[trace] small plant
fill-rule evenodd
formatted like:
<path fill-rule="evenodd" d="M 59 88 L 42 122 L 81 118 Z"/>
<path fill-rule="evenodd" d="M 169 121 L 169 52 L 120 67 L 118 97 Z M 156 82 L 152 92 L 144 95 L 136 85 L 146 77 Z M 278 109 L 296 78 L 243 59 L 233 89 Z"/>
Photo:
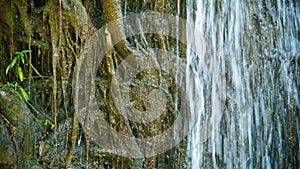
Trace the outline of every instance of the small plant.
<path fill-rule="evenodd" d="M 14 57 L 11 63 L 7 66 L 6 70 L 6 74 L 8 74 L 9 71 L 13 69 L 15 69 L 15 71 L 20 82 L 23 82 L 24 78 L 23 70 L 22 69 L 21 64 L 26 65 L 25 62 L 25 57 L 26 53 L 28 53 L 32 51 L 30 50 L 24 50 L 20 52 L 16 52 Z M 29 99 L 28 95 L 21 85 L 17 82 L 13 83 L 7 82 L 5 86 L 13 88 L 16 90 L 20 91 L 22 95 L 25 100 L 26 101 L 30 100 Z M 30 63 L 31 68 L 40 76 L 41 76 L 35 67 L 31 64 Z"/>
<path fill-rule="evenodd" d="M 23 89 L 24 88 L 17 83 L 19 82 L 11 83 L 8 82 L 4 85 L 11 88 L 15 88 L 13 89 L 20 91 L 25 101 L 27 102 L 29 99 L 27 92 Z"/>
<path fill-rule="evenodd" d="M 51 130 L 54 130 L 55 128 L 55 126 L 50 120 L 46 119 L 44 123 L 44 125 L 50 127 Z"/>
<path fill-rule="evenodd" d="M 12 62 L 7 66 L 6 70 L 6 74 L 8 74 L 9 70 L 13 68 L 14 68 L 15 64 L 17 68 L 17 70 L 18 76 L 21 82 L 24 80 L 23 71 L 21 65 L 20 67 L 20 62 L 22 62 L 22 64 L 25 64 L 25 54 L 31 52 L 31 50 L 24 50 L 20 52 L 16 52 Z"/>

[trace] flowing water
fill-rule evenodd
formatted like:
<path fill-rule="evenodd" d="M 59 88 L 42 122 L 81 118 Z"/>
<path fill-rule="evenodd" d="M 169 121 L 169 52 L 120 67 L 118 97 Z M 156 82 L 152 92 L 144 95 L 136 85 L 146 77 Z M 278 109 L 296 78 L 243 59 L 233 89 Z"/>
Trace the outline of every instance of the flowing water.
<path fill-rule="evenodd" d="M 187 82 L 190 92 L 188 92 L 192 117 L 197 119 L 189 137 L 188 154 L 188 168 L 196 169 L 201 168 L 298 168 L 300 159 L 299 96 L 300 73 L 299 69 L 300 37 L 300 2 L 296 0 L 267 0 L 263 1 L 241 0 L 213 0 L 209 1 L 201 0 L 187 0 L 188 22 L 195 24 L 197 30 L 188 30 L 188 47 L 196 44 L 200 33 L 204 35 L 206 44 L 200 44 L 200 48 L 205 46 L 206 54 L 196 54 L 192 51 L 187 50 L 188 69 Z"/>

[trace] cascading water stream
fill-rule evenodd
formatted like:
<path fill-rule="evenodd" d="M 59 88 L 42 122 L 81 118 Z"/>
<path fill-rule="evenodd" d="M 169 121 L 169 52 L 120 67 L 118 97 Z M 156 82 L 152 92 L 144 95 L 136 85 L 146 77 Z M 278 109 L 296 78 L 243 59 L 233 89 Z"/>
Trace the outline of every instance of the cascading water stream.
<path fill-rule="evenodd" d="M 188 168 L 196 169 L 202 168 L 298 168 L 300 159 L 299 116 L 299 90 L 300 78 L 299 63 L 300 44 L 299 40 L 300 24 L 300 2 L 289 0 L 285 1 L 279 0 L 275 1 L 225 0 L 213 0 L 209 1 L 199 0 L 187 0 L 187 19 L 189 23 L 195 24 L 196 30 L 187 30 L 188 44 L 187 57 L 188 71 L 187 76 L 188 96 L 192 117 L 197 119 L 189 137 L 188 152 Z M 196 54 L 190 50 L 191 46 L 196 44 L 197 49 L 199 33 L 204 35 L 206 42 L 206 54 Z M 206 132 L 202 129 L 212 123 Z M 221 120 L 211 118 L 221 116 Z"/>

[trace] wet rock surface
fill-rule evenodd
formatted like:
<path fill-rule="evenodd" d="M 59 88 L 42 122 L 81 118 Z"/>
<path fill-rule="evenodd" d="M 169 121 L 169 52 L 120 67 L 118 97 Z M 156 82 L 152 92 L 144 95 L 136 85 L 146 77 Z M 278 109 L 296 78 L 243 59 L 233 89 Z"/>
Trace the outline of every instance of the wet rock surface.
<path fill-rule="evenodd" d="M 20 94 L 16 91 L 12 89 L 0 86 L 0 91 L 0 129 L 0 155 L 0 168 L 32 168 L 30 167 L 38 168 L 42 168 L 38 163 L 35 157 L 35 144 L 39 137 L 41 137 L 41 133 L 37 123 L 36 119 L 27 106 L 26 103 Z"/>

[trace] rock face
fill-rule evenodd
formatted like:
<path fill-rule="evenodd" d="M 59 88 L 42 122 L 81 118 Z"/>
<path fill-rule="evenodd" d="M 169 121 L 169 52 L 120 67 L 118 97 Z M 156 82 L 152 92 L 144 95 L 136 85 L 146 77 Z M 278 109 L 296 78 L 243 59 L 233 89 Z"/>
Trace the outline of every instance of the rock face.
<path fill-rule="evenodd" d="M 12 89 L 0 86 L 0 150 L 0 168 L 41 168 L 35 159 L 35 146 L 37 139 L 42 135 L 38 127 L 38 122 L 34 119 L 36 119 L 27 106 L 24 100 L 20 94 L 16 91 Z"/>

